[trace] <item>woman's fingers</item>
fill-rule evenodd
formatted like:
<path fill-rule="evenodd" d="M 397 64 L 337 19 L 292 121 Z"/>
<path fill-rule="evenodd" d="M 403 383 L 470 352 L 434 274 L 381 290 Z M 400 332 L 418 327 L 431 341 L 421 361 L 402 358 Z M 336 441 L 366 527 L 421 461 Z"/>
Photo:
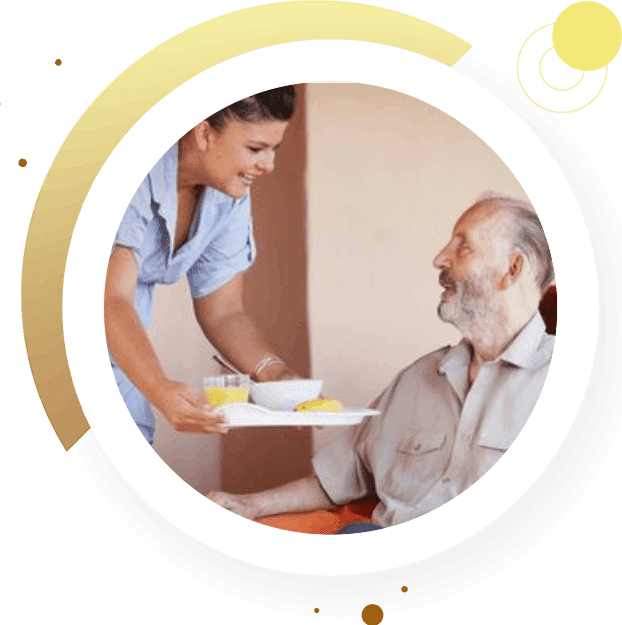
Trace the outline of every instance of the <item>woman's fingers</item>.
<path fill-rule="evenodd" d="M 226 419 L 221 415 L 213 412 L 213 408 L 206 399 L 195 391 L 185 383 L 176 381 L 168 381 L 161 389 L 161 400 L 156 406 L 178 431 L 192 433 L 218 433 L 223 434 L 227 432 Z"/>
<path fill-rule="evenodd" d="M 201 405 L 194 405 L 187 403 L 184 413 L 178 420 L 178 428 L 187 431 L 218 433 L 225 433 L 228 431 L 226 427 L 227 422 L 225 417 L 211 412 L 208 407 Z"/>

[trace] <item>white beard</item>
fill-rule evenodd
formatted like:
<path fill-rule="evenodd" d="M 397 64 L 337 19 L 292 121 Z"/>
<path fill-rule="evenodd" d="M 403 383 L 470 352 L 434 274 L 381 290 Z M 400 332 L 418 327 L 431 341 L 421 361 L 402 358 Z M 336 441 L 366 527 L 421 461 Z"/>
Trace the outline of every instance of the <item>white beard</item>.
<path fill-rule="evenodd" d="M 500 297 L 494 286 L 495 284 L 496 273 L 493 269 L 489 269 L 481 276 L 470 276 L 460 281 L 454 282 L 455 290 L 442 298 L 437 310 L 440 320 L 452 324 L 467 337 L 477 336 L 483 338 L 489 334 L 498 332 L 498 324 L 502 322 Z"/>

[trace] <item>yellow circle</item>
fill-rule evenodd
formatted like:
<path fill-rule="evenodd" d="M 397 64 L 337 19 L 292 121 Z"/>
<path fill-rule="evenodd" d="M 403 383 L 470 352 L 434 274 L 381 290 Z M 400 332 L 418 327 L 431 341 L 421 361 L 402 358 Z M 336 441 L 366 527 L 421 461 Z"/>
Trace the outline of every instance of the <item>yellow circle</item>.
<path fill-rule="evenodd" d="M 622 31 L 619 21 L 611 10 L 601 4 L 594 2 L 579 2 L 568 7 L 558 17 L 553 28 L 553 42 L 555 50 L 563 62 L 575 69 L 586 71 L 591 71 L 599 69 L 605 66 L 613 60 L 620 48 L 622 40 Z"/>

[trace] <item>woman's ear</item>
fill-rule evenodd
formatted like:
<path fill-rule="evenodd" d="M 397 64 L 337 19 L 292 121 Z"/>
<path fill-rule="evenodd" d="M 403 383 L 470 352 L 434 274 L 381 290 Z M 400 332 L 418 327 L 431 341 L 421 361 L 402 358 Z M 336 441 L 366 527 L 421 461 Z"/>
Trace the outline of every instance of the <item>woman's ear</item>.
<path fill-rule="evenodd" d="M 522 273 L 524 269 L 525 258 L 523 254 L 518 251 L 514 251 L 510 256 L 508 269 L 502 280 L 501 285 L 504 290 L 515 284 Z"/>
<path fill-rule="evenodd" d="M 203 151 L 207 150 L 211 141 L 211 136 L 215 130 L 211 126 L 207 120 L 203 120 L 203 121 L 193 128 L 192 133 L 195 141 L 199 150 Z"/>

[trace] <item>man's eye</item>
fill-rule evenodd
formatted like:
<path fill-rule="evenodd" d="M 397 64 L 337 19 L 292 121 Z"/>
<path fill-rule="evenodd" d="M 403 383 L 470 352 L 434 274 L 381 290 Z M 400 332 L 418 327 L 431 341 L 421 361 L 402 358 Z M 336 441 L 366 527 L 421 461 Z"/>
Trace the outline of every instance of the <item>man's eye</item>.
<path fill-rule="evenodd" d="M 256 153 L 260 152 L 261 150 L 261 148 L 256 147 L 248 146 L 248 148 L 251 152 Z"/>

